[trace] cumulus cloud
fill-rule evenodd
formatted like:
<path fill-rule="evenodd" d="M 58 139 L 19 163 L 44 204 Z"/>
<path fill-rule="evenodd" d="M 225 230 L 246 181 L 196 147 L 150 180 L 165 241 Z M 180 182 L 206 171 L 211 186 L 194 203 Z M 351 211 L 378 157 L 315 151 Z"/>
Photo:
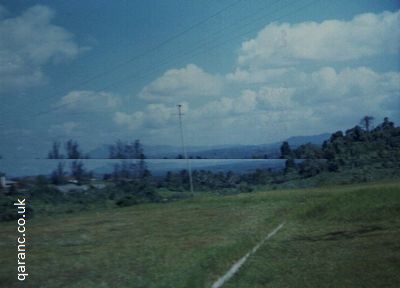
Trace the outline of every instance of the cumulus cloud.
<path fill-rule="evenodd" d="M 244 69 L 238 66 L 235 71 L 227 74 L 226 79 L 231 82 L 234 82 L 248 84 L 262 84 L 274 82 L 281 82 L 283 78 L 289 74 L 294 71 L 294 68 L 287 68 L 253 69 Z"/>
<path fill-rule="evenodd" d="M 151 104 L 147 106 L 146 111 L 146 116 L 147 116 L 145 120 L 146 127 L 155 127 L 155 128 L 166 125 L 170 123 L 172 119 L 176 120 L 177 111 L 176 107 L 166 106 L 162 104 Z"/>
<path fill-rule="evenodd" d="M 394 72 L 379 73 L 367 67 L 347 68 L 337 71 L 331 67 L 322 67 L 322 68 L 307 75 L 304 79 L 305 89 L 302 97 L 297 98 L 298 102 L 310 104 L 312 103 L 319 104 L 326 102 L 347 103 L 350 101 L 359 101 L 358 108 L 365 103 L 374 103 L 378 105 L 382 101 L 389 96 L 399 95 L 400 91 L 400 73 Z"/>
<path fill-rule="evenodd" d="M 277 87 L 269 87 L 265 86 L 267 87 L 263 87 L 258 91 L 257 96 L 259 107 L 264 110 L 271 111 L 271 110 L 278 111 L 293 109 L 294 104 L 292 100 L 292 97 L 295 92 L 295 88 Z"/>
<path fill-rule="evenodd" d="M 131 114 L 122 112 L 116 112 L 113 119 L 116 124 L 123 125 L 128 127 L 133 130 L 138 128 L 142 126 L 144 116 L 144 112 L 138 111 Z"/>
<path fill-rule="evenodd" d="M 200 107 L 192 111 L 193 119 L 205 117 L 211 118 L 231 117 L 237 115 L 246 114 L 250 116 L 256 113 L 262 113 L 266 111 L 273 111 L 271 110 L 279 111 L 292 109 L 294 104 L 291 98 L 294 93 L 294 89 L 291 88 L 263 86 L 257 90 L 246 89 L 242 91 L 239 96 L 223 97 L 215 101 L 211 101 Z"/>
<path fill-rule="evenodd" d="M 291 85 L 283 86 L 269 84 L 250 89 L 246 88 L 237 94 L 228 95 L 220 95 L 215 99 L 209 99 L 202 104 L 193 106 L 189 110 L 188 104 L 184 105 L 185 114 L 185 123 L 193 131 L 198 131 L 192 137 L 205 137 L 210 134 L 214 140 L 220 130 L 221 136 L 218 141 L 223 141 L 223 137 L 234 137 L 236 142 L 243 143 L 251 138 L 260 140 L 259 133 L 270 133 L 270 137 L 282 137 L 298 133 L 319 133 L 331 130 L 338 125 L 344 127 L 355 124 L 362 115 L 373 115 L 380 119 L 386 116 L 393 117 L 400 106 L 400 73 L 396 72 L 379 73 L 367 67 L 345 68 L 339 70 L 326 66 L 311 72 L 292 71 L 293 76 L 298 75 Z M 116 112 L 114 119 L 115 123 L 134 129 L 146 128 L 150 131 L 171 131 L 176 128 L 177 115 L 176 106 L 159 103 L 147 105 L 143 110 L 130 113 Z"/>
<path fill-rule="evenodd" d="M 222 83 L 218 76 L 211 75 L 205 72 L 199 67 L 193 64 L 189 64 L 185 67 L 180 69 L 172 69 L 167 71 L 160 77 L 143 88 L 139 94 L 140 98 L 151 101 L 172 102 L 179 103 L 190 98 L 199 97 L 205 97 L 218 95 L 222 87 Z"/>
<path fill-rule="evenodd" d="M 69 121 L 59 124 L 52 125 L 48 130 L 49 134 L 53 135 L 61 135 L 70 136 L 74 134 L 79 127 L 80 126 L 79 123 L 72 121 Z"/>
<path fill-rule="evenodd" d="M 385 53 L 398 54 L 400 39 L 400 11 L 395 12 L 385 12 L 378 14 L 369 13 L 358 15 L 349 21 L 327 20 L 320 23 L 314 22 L 305 22 L 297 24 L 275 23 L 270 24 L 260 31 L 254 39 L 242 43 L 238 59 L 238 65 L 258 67 L 268 65 L 284 65 L 291 64 L 299 60 L 339 61 L 363 58 Z"/>
<path fill-rule="evenodd" d="M 311 111 L 314 118 L 319 120 L 312 122 L 313 126 L 317 126 L 324 122 L 332 126 L 339 125 L 343 126 L 356 124 L 357 119 L 364 115 L 373 115 L 377 118 L 382 118 L 385 116 L 394 117 L 398 117 L 398 107 L 400 107 L 400 72 L 386 72 L 380 73 L 366 67 L 346 68 L 339 70 L 329 67 L 323 67 L 313 72 L 307 73 L 302 73 L 301 81 L 298 81 L 293 89 L 293 93 L 291 97 L 292 104 L 296 111 L 300 111 L 307 109 Z M 388 107 L 388 103 L 391 103 L 391 107 Z"/>
<path fill-rule="evenodd" d="M 239 114 L 248 113 L 254 110 L 256 107 L 257 102 L 255 92 L 248 90 L 243 92 L 240 96 L 236 97 L 222 97 L 217 100 L 211 101 L 200 107 L 194 110 L 191 117 L 195 119 L 213 118 L 217 118 L 237 115 Z"/>
<path fill-rule="evenodd" d="M 173 123 L 177 123 L 177 110 L 176 106 L 172 105 L 167 105 L 160 103 L 156 104 L 148 104 L 143 111 L 137 111 L 130 113 L 121 112 L 119 111 L 115 113 L 114 118 L 114 123 L 125 126 L 133 130 L 140 128 L 154 129 L 158 129 L 169 126 L 173 125 Z M 184 102 L 182 105 L 182 112 L 186 114 L 189 110 L 188 104 Z"/>
<path fill-rule="evenodd" d="M 301 71 L 293 71 L 292 85 L 282 86 L 265 85 L 255 89 L 245 89 L 238 96 L 224 97 L 207 103 L 203 106 L 193 110 L 193 122 L 203 119 L 226 119 L 230 121 L 229 127 L 224 127 L 225 132 L 229 129 L 236 130 L 243 126 L 243 134 L 245 129 L 241 122 L 247 123 L 251 129 L 258 129 L 262 126 L 267 130 L 272 131 L 276 126 L 288 131 L 289 135 L 301 131 L 309 133 L 318 133 L 326 131 L 332 127 L 354 125 L 362 115 L 373 115 L 380 119 L 385 116 L 396 117 L 400 103 L 400 72 L 390 72 L 380 73 L 366 67 L 346 68 L 339 70 L 327 66 L 308 73 Z"/>
<path fill-rule="evenodd" d="M 121 104 L 121 100 L 118 96 L 114 94 L 109 92 L 99 91 L 90 91 L 82 90 L 80 91 L 72 91 L 67 94 L 61 98 L 56 107 L 61 106 L 65 107 L 65 109 L 73 110 L 96 111 L 113 110 L 118 108 Z"/>
<path fill-rule="evenodd" d="M 44 83 L 46 79 L 43 70 L 43 66 L 49 63 L 56 63 L 76 57 L 82 50 L 75 42 L 72 34 L 63 28 L 51 23 L 55 15 L 54 11 L 46 6 L 37 5 L 28 9 L 19 16 L 12 18 L 5 18 L 8 14 L 4 7 L 0 6 L 0 74 L 1 88 L 0 92 L 9 91 L 14 91 L 17 89 L 24 89 Z"/>
<path fill-rule="evenodd" d="M 400 72 L 378 72 L 371 68 L 360 65 L 366 57 L 398 54 L 400 39 L 399 25 L 400 11 L 376 14 L 370 13 L 358 15 L 350 20 L 329 20 L 321 22 L 305 22 L 296 24 L 280 23 L 271 23 L 261 30 L 255 38 L 242 43 L 237 60 L 238 65 L 229 73 L 222 76 L 209 73 L 194 64 L 189 64 L 184 68 L 168 70 L 160 77 L 143 88 L 139 94 L 140 98 L 153 102 L 141 110 L 132 113 L 116 112 L 113 122 L 138 130 L 144 127 L 147 134 L 153 137 L 162 131 L 165 136 L 176 127 L 177 113 L 174 104 L 185 102 L 190 103 L 190 113 L 185 114 L 185 125 L 196 131 L 195 135 L 187 136 L 202 142 L 208 137 L 220 143 L 226 141 L 241 143 L 255 141 L 266 142 L 300 133 L 319 133 L 356 124 L 362 115 L 373 115 L 380 119 L 385 116 L 394 117 L 399 106 Z M 335 66 L 343 67 L 343 60 L 360 60 L 351 62 L 353 66 L 339 69 Z M 265 134 L 272 139 L 264 139 Z"/>
<path fill-rule="evenodd" d="M 384 55 L 398 53 L 400 36 L 397 27 L 399 23 L 399 12 L 385 12 L 380 14 L 362 14 L 349 21 L 330 20 L 319 23 L 313 22 L 306 22 L 298 24 L 282 24 L 274 23 L 267 26 L 252 40 L 244 42 L 239 52 L 238 65 L 233 71 L 223 76 L 210 74 L 192 63 L 181 69 L 171 69 L 142 89 L 139 95 L 141 99 L 157 102 L 146 106 L 142 110 L 131 113 L 119 112 L 114 113 L 114 122 L 118 124 L 144 133 L 153 139 L 166 139 L 176 132 L 177 124 L 177 112 L 174 104 L 185 101 L 185 125 L 188 129 L 187 138 L 197 143 L 212 142 L 212 144 L 270 142 L 280 140 L 291 135 L 321 133 L 357 124 L 360 117 L 364 115 L 373 115 L 378 119 L 386 116 L 395 117 L 400 105 L 400 72 L 381 72 L 358 64 L 363 62 L 352 62 L 353 67 L 335 66 L 338 61 L 359 59 L 380 54 Z M 313 61 L 313 63 L 299 62 L 304 60 Z"/>

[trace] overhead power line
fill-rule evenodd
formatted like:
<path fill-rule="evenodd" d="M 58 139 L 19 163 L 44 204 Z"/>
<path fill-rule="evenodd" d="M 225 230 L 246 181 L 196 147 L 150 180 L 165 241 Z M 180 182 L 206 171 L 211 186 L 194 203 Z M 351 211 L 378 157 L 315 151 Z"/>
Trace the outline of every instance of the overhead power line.
<path fill-rule="evenodd" d="M 138 72 L 134 73 L 127 76 L 101 88 L 100 90 L 103 90 L 107 88 L 112 87 L 119 83 L 129 80 L 136 79 L 140 79 L 145 77 L 163 68 L 159 65 L 154 67 L 155 68 L 146 72 L 148 73 Z M 232 41 L 240 37 L 250 34 L 259 28 L 252 28 L 238 34 L 234 35 L 235 36 L 228 39 L 224 39 L 224 41 L 210 47 L 207 51 L 216 48 Z M 283 18 L 298 12 L 312 5 L 321 0 L 315 0 L 308 2 L 304 5 L 276 18 L 270 20 L 271 22 L 280 20 Z M 33 118 L 59 110 L 64 107 L 70 104 L 62 104 L 52 108 L 42 111 L 36 113 L 30 116 L 30 118 Z M 195 56 L 207 52 L 204 50 L 197 51 L 192 49 L 187 53 L 180 53 L 180 59 L 183 59 Z M 205 44 L 214 43 L 214 40 L 209 40 L 196 48 L 201 48 Z M 259 20 L 265 19 L 265 15 L 254 19 Z M 193 25 L 184 31 L 189 31 L 194 29 Z M 164 61 L 160 64 L 164 64 L 168 63 L 170 58 L 169 58 Z M 213 14 L 214 15 L 222 13 L 221 9 L 220 11 Z M 236 4 L 241 1 L 235 1 Z M 233 6 L 235 4 L 231 4 L 229 7 Z M 243 26 L 249 26 L 250 22 L 248 24 Z M 4 125 L 5 124 L 0 124 L 0 127 Z M 277 13 L 277 10 L 272 11 Z M 289 6 L 291 3 L 289 0 Z M 288 6 L 287 4 L 284 8 Z M 276 3 L 280 1 L 274 2 Z M 219 32 L 224 30 L 220 30 Z"/>
<path fill-rule="evenodd" d="M 208 39 L 208 41 L 202 43 L 198 46 L 188 52 L 178 53 L 180 60 L 193 58 L 193 57 L 204 53 L 208 51 L 227 44 L 238 38 L 245 36 L 253 32 L 259 28 L 252 28 L 243 32 L 236 34 L 220 43 L 215 43 L 214 39 Z M 103 86 L 98 90 L 100 91 L 111 88 L 121 83 L 126 82 L 130 80 L 137 80 L 142 79 L 154 73 L 162 70 L 163 68 L 162 64 L 169 64 L 171 58 L 166 58 L 165 60 L 145 73 L 141 71 L 130 74 L 109 84 Z M 310 6 L 315 3 L 321 0 L 312 0 L 312 1 L 288 13 L 276 18 L 275 18 L 270 21 L 277 21 L 285 17 L 298 12 Z M 71 102 L 59 105 L 55 107 L 37 113 L 33 115 L 34 117 L 49 113 L 55 111 L 59 110 L 69 105 L 75 101 L 71 101 Z M 214 43 L 215 45 L 210 46 L 208 50 L 202 50 L 202 48 L 208 45 Z M 292 6 L 292 2 L 289 1 L 285 6 L 280 8 L 285 8 L 288 6 Z M 265 18 L 265 16 L 253 18 L 257 21 Z M 282 9 L 277 9 L 271 12 L 276 12 Z M 243 27 L 249 26 L 251 22 L 246 25 L 242 26 Z M 223 31 L 222 29 L 217 32 Z M 280 1 L 276 1 L 276 3 Z"/>
<path fill-rule="evenodd" d="M 224 12 L 230 9 L 242 1 L 243 0 L 237 0 L 232 3 L 220 9 L 212 14 L 189 26 L 183 30 L 169 37 L 164 40 L 140 53 L 137 54 L 114 65 L 104 71 L 97 73 L 86 79 L 72 86 L 61 91 L 57 91 L 56 93 L 61 93 L 79 88 L 86 84 L 87 84 L 102 77 L 120 69 L 130 64 L 135 61 L 144 57 L 158 50 L 168 44 L 198 27 L 204 24 L 210 20 L 218 16 Z M 52 95 L 47 97 L 43 97 L 41 101 L 49 99 L 53 97 L 53 93 Z M 41 113 L 37 115 L 43 115 Z"/>

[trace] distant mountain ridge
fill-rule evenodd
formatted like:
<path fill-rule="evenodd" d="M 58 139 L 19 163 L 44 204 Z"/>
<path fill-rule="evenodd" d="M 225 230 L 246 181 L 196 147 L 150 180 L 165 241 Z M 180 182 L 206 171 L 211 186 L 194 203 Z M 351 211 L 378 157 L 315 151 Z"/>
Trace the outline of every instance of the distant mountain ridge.
<path fill-rule="evenodd" d="M 266 153 L 268 158 L 275 158 L 279 157 L 279 149 L 282 142 L 253 145 L 227 145 L 205 146 L 187 146 L 188 156 L 216 159 L 216 158 L 229 159 L 240 159 L 257 157 L 262 159 Z M 47 157 L 47 153 L 51 148 L 51 143 L 34 142 L 27 145 L 4 146 L 0 144 L 0 155 L 5 159 L 42 159 Z M 147 158 L 157 159 L 168 158 L 175 158 L 183 152 L 181 146 L 157 145 L 144 145 L 144 151 Z M 299 136 L 291 137 L 282 141 L 288 141 L 291 147 L 295 147 L 309 142 L 315 144 L 320 144 L 331 136 L 328 132 L 323 134 L 307 136 Z M 103 144 L 96 148 L 88 151 L 84 149 L 84 153 L 88 153 L 91 159 L 103 159 L 109 157 L 109 145 Z"/>
<path fill-rule="evenodd" d="M 283 141 L 268 144 L 250 145 L 222 145 L 209 147 L 205 146 L 187 146 L 188 156 L 195 158 L 197 157 L 212 159 L 238 159 L 261 158 L 265 158 L 265 156 L 270 159 L 279 158 L 280 154 L 280 147 Z M 144 145 L 144 151 L 147 158 L 151 159 L 174 158 L 183 153 L 181 147 L 165 145 L 157 145 L 153 146 L 149 145 Z M 286 139 L 290 146 L 295 147 L 308 143 L 320 145 L 331 136 L 328 132 L 322 134 L 307 136 L 296 136 Z M 108 158 L 109 152 L 109 145 L 103 145 L 89 152 L 90 158 Z"/>
<path fill-rule="evenodd" d="M 309 136 L 295 136 L 291 137 L 286 140 L 289 144 L 291 146 L 295 147 L 299 146 L 303 144 L 309 143 L 319 145 L 323 143 L 324 141 L 329 139 L 331 135 L 331 133 L 323 133 L 321 134 Z"/>

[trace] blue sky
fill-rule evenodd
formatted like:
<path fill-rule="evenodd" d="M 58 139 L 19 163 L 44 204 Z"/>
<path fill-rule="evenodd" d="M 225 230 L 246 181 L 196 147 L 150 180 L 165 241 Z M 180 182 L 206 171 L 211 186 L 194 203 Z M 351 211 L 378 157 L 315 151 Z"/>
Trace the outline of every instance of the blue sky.
<path fill-rule="evenodd" d="M 254 144 L 274 142 L 296 135 L 308 135 L 345 129 L 355 125 L 363 115 L 374 115 L 379 122 L 386 115 L 399 124 L 400 86 L 399 62 L 400 22 L 399 1 L 317 1 L 313 0 L 283 1 L 240 1 L 234 0 L 205 1 L 0 1 L 0 139 L 0 154 L 7 157 L 30 145 L 46 151 L 53 140 L 77 139 L 86 151 L 118 139 L 129 140 L 139 138 L 148 145 L 179 145 L 176 103 L 184 104 L 184 120 L 188 145 Z"/>

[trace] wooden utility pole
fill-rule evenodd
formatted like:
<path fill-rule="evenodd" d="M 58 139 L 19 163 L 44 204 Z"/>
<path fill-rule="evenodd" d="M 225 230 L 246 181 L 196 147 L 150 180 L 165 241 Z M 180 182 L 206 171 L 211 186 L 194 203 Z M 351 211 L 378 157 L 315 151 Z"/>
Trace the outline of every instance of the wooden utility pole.
<path fill-rule="evenodd" d="M 187 168 L 189 176 L 190 188 L 190 192 L 192 193 L 194 192 L 192 175 L 191 166 L 191 164 L 188 158 L 185 143 L 184 138 L 184 134 L 182 120 L 182 116 L 183 114 L 181 110 L 182 106 L 183 105 L 179 104 L 177 105 L 178 109 L 179 123 L 180 127 L 181 141 L 182 145 L 183 155 L 186 161 Z"/>

